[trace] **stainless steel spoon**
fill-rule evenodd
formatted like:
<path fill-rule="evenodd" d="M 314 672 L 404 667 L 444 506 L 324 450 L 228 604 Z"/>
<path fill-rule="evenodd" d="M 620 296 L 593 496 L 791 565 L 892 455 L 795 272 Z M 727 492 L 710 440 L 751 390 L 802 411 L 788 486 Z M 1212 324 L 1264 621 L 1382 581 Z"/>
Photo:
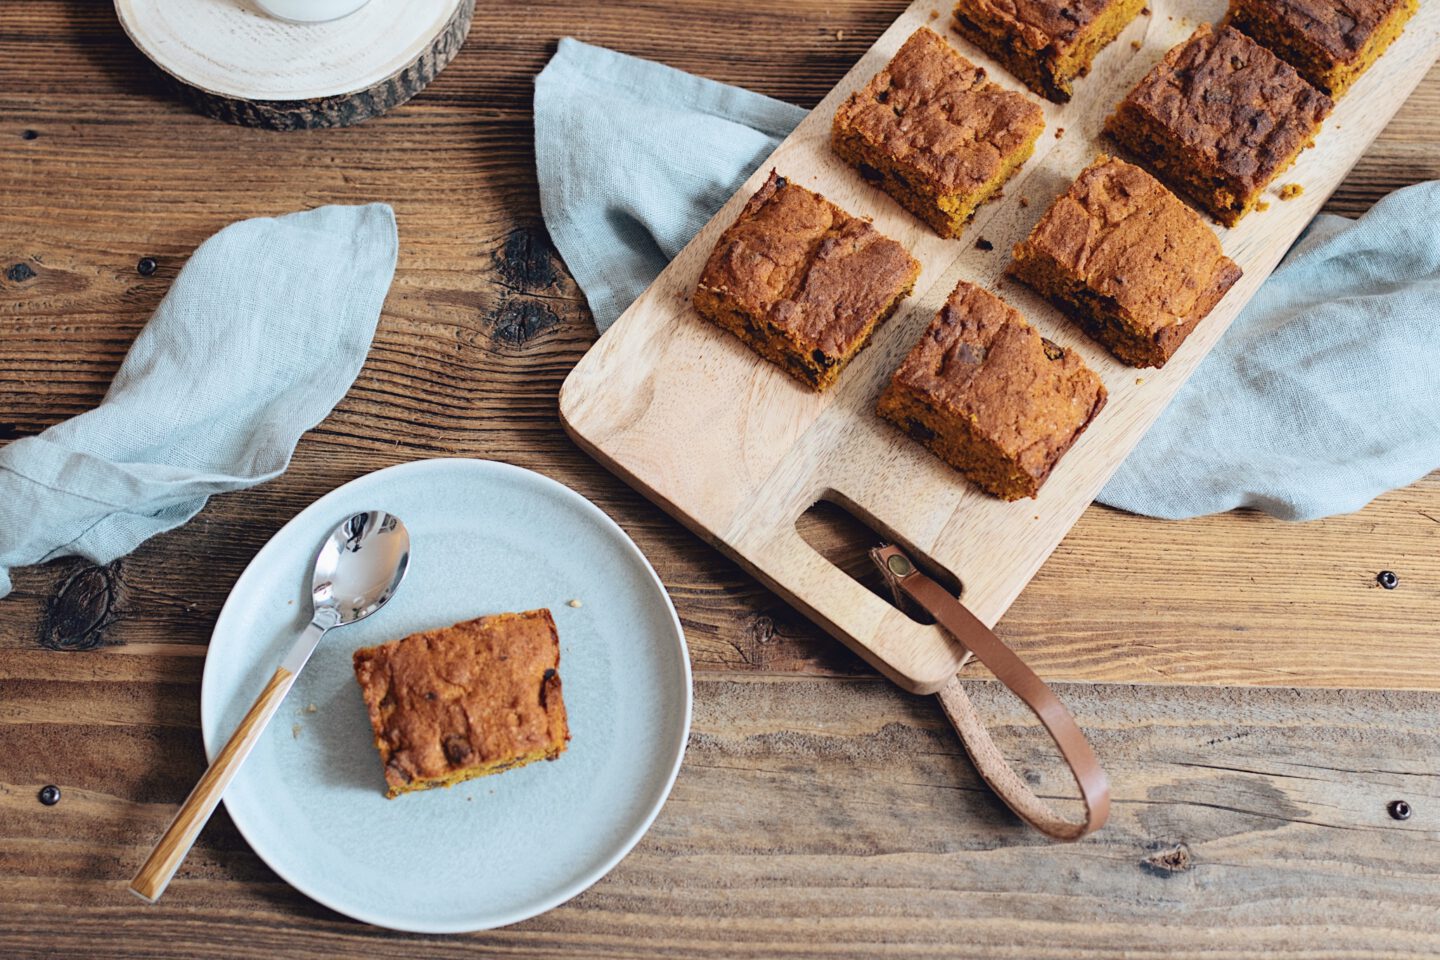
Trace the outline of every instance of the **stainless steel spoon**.
<path fill-rule="evenodd" d="M 330 629 L 359 621 L 377 611 L 393 596 L 407 570 L 410 552 L 409 533 L 399 518 L 378 510 L 353 514 L 333 530 L 317 554 L 312 577 L 313 618 L 285 657 L 219 754 L 198 782 L 130 884 L 130 890 L 152 904 L 160 897 L 229 785 L 270 721 L 319 642 Z"/>

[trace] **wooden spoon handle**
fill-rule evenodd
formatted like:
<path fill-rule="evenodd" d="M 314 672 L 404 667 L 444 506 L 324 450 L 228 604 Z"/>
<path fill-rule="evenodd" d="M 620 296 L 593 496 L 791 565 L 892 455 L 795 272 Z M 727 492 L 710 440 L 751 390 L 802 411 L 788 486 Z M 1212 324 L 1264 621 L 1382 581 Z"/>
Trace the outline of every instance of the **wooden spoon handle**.
<path fill-rule="evenodd" d="M 224 792 L 257 742 L 293 684 L 296 674 L 281 666 L 274 673 L 220 753 L 200 779 L 145 862 L 131 881 L 129 889 L 144 900 L 154 903 L 160 897 L 218 804 Z"/>

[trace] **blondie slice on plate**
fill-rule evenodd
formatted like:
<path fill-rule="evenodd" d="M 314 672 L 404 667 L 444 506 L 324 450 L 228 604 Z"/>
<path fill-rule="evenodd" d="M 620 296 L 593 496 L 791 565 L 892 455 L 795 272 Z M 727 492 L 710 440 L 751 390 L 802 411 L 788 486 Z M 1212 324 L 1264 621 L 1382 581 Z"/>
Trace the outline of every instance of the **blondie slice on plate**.
<path fill-rule="evenodd" d="M 379 646 L 357 650 L 352 658 L 381 758 L 389 797 L 416 790 L 451 785 L 543 759 L 555 759 L 565 748 L 570 736 L 561 691 L 558 634 L 548 609 L 481 617 L 436 630 L 419 633 Z"/>

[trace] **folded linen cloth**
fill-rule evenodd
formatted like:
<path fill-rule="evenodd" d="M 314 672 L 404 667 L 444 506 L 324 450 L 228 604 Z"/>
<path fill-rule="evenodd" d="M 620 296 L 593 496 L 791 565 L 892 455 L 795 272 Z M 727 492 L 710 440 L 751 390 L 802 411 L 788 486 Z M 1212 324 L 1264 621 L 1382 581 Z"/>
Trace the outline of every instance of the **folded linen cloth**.
<path fill-rule="evenodd" d="M 0 448 L 0 598 L 11 590 L 9 568 L 72 554 L 103 564 L 193 517 L 213 494 L 252 486 L 282 473 L 301 434 L 323 419 L 349 388 L 364 362 L 395 267 L 398 243 L 393 212 L 384 204 L 329 206 L 279 217 L 241 221 L 221 230 L 197 249 L 131 348 L 99 407 Z"/>
<path fill-rule="evenodd" d="M 1440 348 L 1433 333 L 1440 300 L 1440 181 L 1397 190 L 1357 221 L 1330 215 L 1319 216 L 1102 492 L 1099 502 L 1143 515 L 1176 519 L 1252 506 L 1282 519 L 1303 520 L 1357 510 L 1382 492 L 1413 482 L 1440 465 Z M 798 107 L 566 38 L 535 83 L 535 146 L 543 215 L 557 249 L 585 293 L 600 330 L 612 323 L 807 112 Z"/>

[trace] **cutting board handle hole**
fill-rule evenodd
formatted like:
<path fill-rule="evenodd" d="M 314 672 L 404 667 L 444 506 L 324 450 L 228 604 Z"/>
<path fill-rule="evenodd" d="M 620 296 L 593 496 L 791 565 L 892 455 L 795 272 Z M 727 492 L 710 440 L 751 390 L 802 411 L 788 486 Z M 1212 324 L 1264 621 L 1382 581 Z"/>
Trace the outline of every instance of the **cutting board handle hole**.
<path fill-rule="evenodd" d="M 962 585 L 956 577 L 872 518 L 867 518 L 835 491 L 828 491 L 796 519 L 795 531 L 811 548 L 863 587 L 893 606 L 894 598 L 869 556 L 869 550 L 883 543 L 893 543 L 903 548 L 919 567 L 958 598 L 962 592 Z M 935 621 L 922 610 L 897 607 L 912 620 L 923 625 L 932 625 Z"/>

